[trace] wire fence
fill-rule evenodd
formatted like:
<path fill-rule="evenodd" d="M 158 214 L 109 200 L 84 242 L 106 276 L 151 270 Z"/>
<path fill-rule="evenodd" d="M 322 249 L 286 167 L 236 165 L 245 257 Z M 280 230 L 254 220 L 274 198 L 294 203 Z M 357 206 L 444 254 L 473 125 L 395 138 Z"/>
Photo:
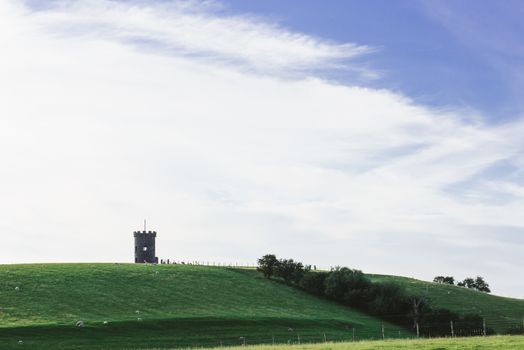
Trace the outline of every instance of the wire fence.
<path fill-rule="evenodd" d="M 256 268 L 258 264 L 247 262 L 222 262 L 208 261 L 186 260 L 176 260 L 167 258 L 165 259 L 160 259 L 158 264 L 165 265 L 163 264 L 176 265 L 182 265 L 199 266 L 220 267 L 241 268 Z"/>
<path fill-rule="evenodd" d="M 139 348 L 136 343 L 130 348 L 166 349 L 183 348 L 187 349 L 194 348 L 206 348 L 229 347 L 260 345 L 273 345 L 278 346 L 327 343 L 325 344 L 356 342 L 374 340 L 392 340 L 396 339 L 405 340 L 412 340 L 418 338 L 411 332 L 405 330 L 407 329 L 379 328 L 354 328 L 349 330 L 343 335 L 330 332 L 303 333 L 295 330 L 287 332 L 287 334 L 276 333 L 263 335 L 259 334 L 255 335 L 234 335 L 230 334 L 227 336 L 216 334 L 206 334 L 205 331 L 198 335 L 194 334 L 183 336 L 173 332 L 168 336 L 164 336 L 157 340 L 153 337 L 149 337 L 146 333 L 141 333 L 145 342 L 141 340 Z M 114 348 L 114 343 L 111 339 L 103 338 L 97 338 L 97 348 L 107 348 Z M 70 339 L 72 340 L 60 341 L 61 345 L 55 348 L 66 349 L 76 348 L 75 345 L 79 340 Z M 444 337 L 422 336 L 417 339 L 440 338 Z M 452 337 L 450 335 L 445 337 L 450 339 L 461 336 L 457 334 Z M 38 340 L 33 343 L 36 345 Z"/>
<path fill-rule="evenodd" d="M 377 327 L 354 326 L 348 325 L 344 326 L 334 324 L 321 331 L 321 325 L 314 329 L 311 324 L 308 329 L 298 327 L 294 328 L 290 327 L 286 329 L 280 325 L 274 327 L 275 331 L 271 332 L 266 329 L 240 329 L 243 327 L 222 328 L 217 326 L 208 329 L 204 326 L 200 334 L 177 334 L 177 329 L 173 328 L 170 332 L 173 347 L 182 348 L 234 346 L 261 345 L 293 345 L 317 343 L 355 342 L 369 340 L 420 339 L 468 337 L 484 337 L 497 334 L 508 334 L 513 335 L 524 334 L 524 323 L 519 324 L 513 320 L 501 321 L 489 323 L 484 320 L 480 327 L 463 327 L 460 322 L 449 321 L 444 332 L 442 323 L 422 323 L 418 325 L 418 333 L 416 325 L 407 328 L 384 323 Z M 493 331 L 494 328 L 501 329 L 512 329 L 516 332 L 510 333 Z M 291 319 L 289 324 L 294 326 Z"/>
<path fill-rule="evenodd" d="M 179 260 L 167 258 L 160 258 L 158 264 L 190 265 L 195 266 L 208 266 L 238 268 L 256 268 L 258 265 L 252 262 L 230 262 L 210 261 L 188 260 Z M 329 271 L 335 268 L 334 266 L 327 267 L 323 266 L 315 265 L 310 266 L 313 270 L 324 271 Z"/>
<path fill-rule="evenodd" d="M 170 345 L 174 348 L 201 348 L 224 347 L 240 346 L 263 345 L 292 345 L 328 343 L 356 342 L 374 340 L 412 340 L 416 339 L 453 338 L 468 336 L 475 337 L 482 337 L 490 335 L 484 335 L 482 329 L 476 330 L 476 334 L 469 333 L 465 334 L 458 329 L 456 330 L 454 335 L 440 336 L 433 336 L 429 335 L 417 337 L 414 333 L 404 329 L 395 329 L 389 328 L 383 331 L 382 328 L 376 329 L 354 328 L 345 335 L 333 334 L 329 332 L 311 334 L 304 334 L 294 331 L 286 335 L 279 334 L 255 335 L 248 335 L 210 338 L 202 339 L 173 339 Z"/>

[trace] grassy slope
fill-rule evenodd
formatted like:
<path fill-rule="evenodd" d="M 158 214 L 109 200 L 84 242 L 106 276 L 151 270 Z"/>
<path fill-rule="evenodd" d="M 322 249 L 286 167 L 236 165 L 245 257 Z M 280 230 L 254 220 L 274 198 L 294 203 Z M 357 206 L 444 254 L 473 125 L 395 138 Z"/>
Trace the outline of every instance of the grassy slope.
<path fill-rule="evenodd" d="M 329 340 L 351 339 L 351 326 L 355 327 L 357 339 L 375 338 L 380 335 L 381 321 L 351 309 L 314 297 L 294 288 L 266 280 L 255 272 L 214 267 L 170 265 L 100 264 L 35 264 L 31 265 L 0 265 L 0 348 L 16 347 L 18 339 L 39 348 L 85 348 L 135 346 L 173 346 L 239 344 L 239 336 L 245 336 L 248 343 L 272 342 L 272 335 L 279 342 L 291 340 L 321 341 L 325 332 Z M 386 324 L 386 336 L 408 335 L 408 331 Z M 73 326 L 78 319 L 86 322 L 87 328 L 79 329 Z"/>
<path fill-rule="evenodd" d="M 489 350 L 497 349 L 512 350 L 519 350 L 524 349 L 524 336 L 516 336 L 512 337 L 508 336 L 496 336 L 494 337 L 456 338 L 421 340 L 400 340 L 370 341 L 338 343 L 316 344 L 312 344 L 288 346 L 260 346 L 252 347 L 253 350 L 278 350 L 282 349 L 297 350 L 377 350 L 381 349 L 394 350 Z M 239 350 L 240 348 L 236 347 L 224 348 L 224 350 Z"/>
<path fill-rule="evenodd" d="M 302 342 L 324 340 L 324 332 L 328 340 L 349 340 L 352 336 L 351 325 L 356 329 L 356 339 L 376 338 L 380 336 L 381 321 L 331 302 L 314 297 L 294 288 L 266 280 L 253 270 L 234 270 L 218 267 L 117 264 L 37 264 L 33 265 L 0 265 L 0 349 L 21 348 L 17 341 L 22 340 L 26 347 L 42 349 L 63 349 L 134 348 L 231 345 L 243 342 L 239 337 L 245 336 L 248 344 L 277 342 L 297 342 L 299 335 Z M 408 290 L 422 294 L 427 293 L 433 304 L 463 313 L 476 312 L 483 314 L 489 326 L 501 331 L 521 322 L 524 314 L 524 301 L 488 295 L 457 287 L 442 285 L 401 277 L 372 275 L 373 280 L 391 280 L 403 284 Z M 386 324 L 386 338 L 410 335 L 408 331 Z M 73 326 L 77 320 L 85 320 L 87 327 L 80 329 Z"/>
<path fill-rule="evenodd" d="M 524 316 L 524 300 L 520 299 L 507 298 L 479 292 L 465 288 L 422 281 L 410 278 L 394 276 L 380 275 L 368 275 L 373 281 L 389 281 L 398 283 L 405 287 L 408 291 L 422 295 L 427 295 L 431 304 L 437 307 L 444 308 L 457 312 L 461 314 L 473 313 L 482 315 L 486 320 L 487 326 L 493 328 L 498 332 L 502 332 L 513 326 L 523 324 Z"/>

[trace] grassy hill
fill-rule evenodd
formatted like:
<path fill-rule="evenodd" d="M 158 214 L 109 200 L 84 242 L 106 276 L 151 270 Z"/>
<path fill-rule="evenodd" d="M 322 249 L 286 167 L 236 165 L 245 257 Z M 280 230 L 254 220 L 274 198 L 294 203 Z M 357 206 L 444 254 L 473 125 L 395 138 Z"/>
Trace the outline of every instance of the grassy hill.
<path fill-rule="evenodd" d="M 295 343 L 352 340 L 354 329 L 356 340 L 381 338 L 383 323 L 386 338 L 394 338 L 414 336 L 410 331 L 327 300 L 321 299 L 275 281 L 269 281 L 253 270 L 181 265 L 103 264 L 31 264 L 27 265 L 0 265 L 0 349 L 19 349 L 22 344 L 25 348 L 48 349 L 83 349 L 164 348 L 250 344 Z M 485 317 L 488 325 L 500 332 L 522 322 L 524 314 L 524 301 L 493 296 L 457 287 L 392 276 L 370 275 L 371 279 L 394 281 L 406 287 L 409 291 L 427 295 L 434 306 L 447 308 L 462 313 L 479 313 Z M 84 328 L 74 326 L 79 319 L 85 322 Z"/>
<path fill-rule="evenodd" d="M 367 275 L 374 281 L 388 281 L 397 283 L 403 286 L 411 293 L 427 296 L 431 305 L 440 308 L 445 308 L 460 314 L 472 313 L 481 315 L 485 318 L 487 326 L 492 328 L 498 332 L 503 332 L 512 327 L 517 325 L 522 327 L 524 320 L 524 300 L 496 296 L 480 292 L 465 288 L 455 286 L 422 281 L 410 278 L 384 275 Z"/>
<path fill-rule="evenodd" d="M 251 270 L 238 270 L 216 267 L 177 265 L 110 264 L 33 264 L 29 265 L 0 265 L 0 349 L 19 348 L 18 341 L 39 349 L 75 349 L 204 346 L 263 343 L 320 341 L 329 340 L 351 340 L 355 328 L 356 339 L 380 338 L 382 321 L 348 308 L 310 295 L 294 288 L 266 279 Z M 386 337 L 403 337 L 409 334 L 407 330 L 385 323 Z M 79 319 L 85 322 L 85 328 L 74 327 Z"/>

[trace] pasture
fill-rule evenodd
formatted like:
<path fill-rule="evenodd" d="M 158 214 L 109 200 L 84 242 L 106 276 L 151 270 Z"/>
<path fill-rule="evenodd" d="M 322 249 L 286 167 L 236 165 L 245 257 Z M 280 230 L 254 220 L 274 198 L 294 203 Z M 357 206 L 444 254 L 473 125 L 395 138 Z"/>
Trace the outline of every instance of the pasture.
<path fill-rule="evenodd" d="M 27 264 L 27 265 L 0 265 L 0 349 L 32 348 L 37 349 L 132 349 L 210 347 L 264 344 L 294 344 L 321 343 L 320 347 L 324 346 L 368 346 L 362 340 L 382 339 L 382 333 L 386 339 L 414 338 L 412 330 L 393 325 L 359 311 L 309 294 L 279 282 L 268 280 L 252 269 L 182 265 L 106 264 Z M 476 311 L 485 316 L 489 326 L 501 332 L 522 320 L 524 313 L 524 301 L 488 295 L 460 288 L 392 276 L 372 275 L 373 279 L 392 280 L 405 286 L 408 290 L 427 293 L 432 304 L 462 312 Z M 408 347 L 417 342 L 368 343 L 372 346 L 383 344 L 401 344 Z M 490 341 L 508 341 L 522 338 L 493 338 L 489 337 Z M 77 321 L 82 321 L 85 327 L 76 327 Z M 482 338 L 471 338 L 472 343 Z M 344 345 L 338 342 L 353 342 Z"/>
<path fill-rule="evenodd" d="M 16 347 L 19 341 L 39 349 L 91 349 L 160 346 L 174 346 L 178 347 L 231 345 L 282 342 L 307 342 L 352 340 L 355 328 L 355 339 L 371 339 L 381 337 L 382 324 L 388 337 L 406 337 L 412 332 L 327 300 L 317 298 L 295 288 L 267 280 L 252 270 L 215 267 L 179 265 L 109 264 L 29 264 L 29 265 L 0 265 L 0 349 Z M 77 321 L 84 321 L 85 327 L 75 327 Z"/>

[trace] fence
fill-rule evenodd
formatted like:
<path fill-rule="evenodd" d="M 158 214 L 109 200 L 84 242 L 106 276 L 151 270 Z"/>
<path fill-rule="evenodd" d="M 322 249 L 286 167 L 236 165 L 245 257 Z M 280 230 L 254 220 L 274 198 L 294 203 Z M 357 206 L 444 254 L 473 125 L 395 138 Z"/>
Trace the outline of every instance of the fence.
<path fill-rule="evenodd" d="M 245 268 L 254 268 L 258 265 L 254 263 L 238 262 L 224 262 L 196 261 L 182 260 L 160 259 L 159 264 L 187 265 L 198 266 L 208 266 L 225 267 L 229 267 L 234 268 L 232 267 Z"/>
<path fill-rule="evenodd" d="M 258 264 L 251 262 L 221 262 L 209 261 L 187 260 L 178 260 L 167 258 L 159 259 L 159 264 L 189 265 L 198 266 L 206 266 L 227 267 L 250 268 L 256 268 Z M 325 271 L 329 271 L 333 269 L 333 266 L 327 267 L 316 265 L 312 265 L 313 270 Z"/>
<path fill-rule="evenodd" d="M 286 333 L 258 334 L 251 335 L 242 333 L 226 336 L 218 334 L 200 334 L 201 338 L 181 337 L 176 337 L 176 331 L 173 338 L 170 342 L 172 348 L 224 347 L 235 346 L 264 345 L 295 345 L 317 343 L 357 342 L 365 340 L 412 339 L 417 339 L 415 332 L 402 328 L 395 328 L 383 326 L 378 328 L 364 328 L 358 327 L 348 329 L 345 334 L 333 333 L 332 331 L 320 332 L 308 332 L 304 333 L 295 329 Z M 450 329 L 447 338 L 465 336 L 460 328 L 452 328 L 450 323 Z M 483 329 L 479 329 L 474 332 L 466 334 L 469 336 L 482 336 L 485 334 Z M 420 339 L 426 338 L 443 338 L 429 335 L 427 336 L 419 336 Z"/>

